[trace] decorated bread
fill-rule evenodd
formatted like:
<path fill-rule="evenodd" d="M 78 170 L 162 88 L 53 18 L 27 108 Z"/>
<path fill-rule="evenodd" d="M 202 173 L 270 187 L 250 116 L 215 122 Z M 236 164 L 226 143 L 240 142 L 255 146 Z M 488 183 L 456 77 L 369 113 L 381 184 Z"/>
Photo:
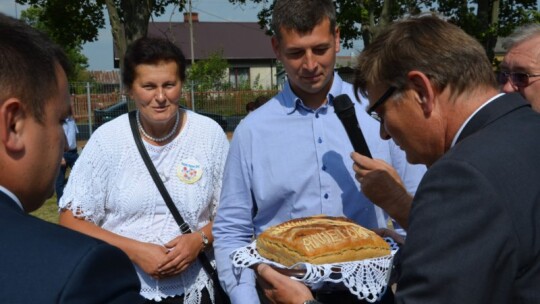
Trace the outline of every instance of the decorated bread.
<path fill-rule="evenodd" d="M 390 255 L 390 247 L 384 240 L 372 231 L 365 228 L 344 217 L 333 217 L 321 215 L 316 216 L 294 219 L 269 228 L 258 236 L 256 245 L 258 253 L 263 257 L 288 267 L 300 262 L 315 264 L 327 264 L 360 260 Z"/>

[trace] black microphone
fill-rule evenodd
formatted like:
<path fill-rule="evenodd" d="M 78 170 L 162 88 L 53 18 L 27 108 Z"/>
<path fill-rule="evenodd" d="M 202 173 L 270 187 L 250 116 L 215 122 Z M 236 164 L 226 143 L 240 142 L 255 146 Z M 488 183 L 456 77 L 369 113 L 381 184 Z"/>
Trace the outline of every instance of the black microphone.
<path fill-rule="evenodd" d="M 333 101 L 335 112 L 342 123 L 351 142 L 355 152 L 357 152 L 370 158 L 372 157 L 364 137 L 360 128 L 358 122 L 355 112 L 354 105 L 349 96 L 345 94 L 334 97 Z"/>

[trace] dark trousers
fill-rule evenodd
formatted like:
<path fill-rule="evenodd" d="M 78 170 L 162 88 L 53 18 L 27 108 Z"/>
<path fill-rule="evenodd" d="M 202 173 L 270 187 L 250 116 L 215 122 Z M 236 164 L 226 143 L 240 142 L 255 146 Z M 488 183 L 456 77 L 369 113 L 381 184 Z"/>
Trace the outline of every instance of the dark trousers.
<path fill-rule="evenodd" d="M 169 297 L 164 299 L 159 302 L 152 300 L 147 300 L 143 303 L 148 304 L 183 304 L 184 302 L 184 295 L 179 295 L 181 296 Z M 212 304 L 208 290 L 206 288 L 201 291 L 202 292 L 202 296 L 200 304 Z"/>
<path fill-rule="evenodd" d="M 346 304 L 357 304 L 372 303 L 365 300 L 359 300 L 357 297 L 346 290 L 339 290 L 341 291 L 325 292 L 315 292 L 314 295 L 317 300 L 322 303 L 327 304 L 333 303 Z M 378 301 L 373 303 L 382 304 L 394 304 L 394 295 L 391 289 L 388 288 L 382 298 Z"/>
<path fill-rule="evenodd" d="M 65 177 L 66 172 L 68 167 L 72 168 L 76 161 L 78 157 L 77 149 L 75 149 L 64 152 L 63 157 L 66 161 L 66 165 L 61 166 L 60 171 L 56 179 L 55 185 L 55 189 L 57 196 L 57 201 L 59 201 L 63 194 L 63 192 L 65 185 L 67 181 Z"/>
<path fill-rule="evenodd" d="M 346 289 L 339 289 L 341 290 L 325 291 L 312 291 L 313 297 L 318 301 L 324 304 L 332 304 L 336 303 L 341 304 L 366 304 L 371 303 L 365 300 L 359 300 L 357 296 L 351 293 Z M 394 304 L 394 293 L 389 286 L 382 298 L 378 301 L 373 303 L 378 304 Z M 258 295 L 259 295 L 260 303 L 265 304 L 270 304 L 271 302 L 265 297 L 264 293 L 260 287 L 257 282 L 256 286 Z"/>

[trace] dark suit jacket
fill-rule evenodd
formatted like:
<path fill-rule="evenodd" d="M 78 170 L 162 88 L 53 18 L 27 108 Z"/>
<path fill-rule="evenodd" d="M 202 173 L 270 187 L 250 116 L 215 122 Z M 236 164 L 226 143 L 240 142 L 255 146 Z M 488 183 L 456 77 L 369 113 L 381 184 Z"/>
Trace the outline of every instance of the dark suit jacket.
<path fill-rule="evenodd" d="M 460 136 L 457 144 L 429 168 L 418 188 L 412 206 L 407 240 L 402 253 L 402 275 L 398 283 L 396 298 L 397 303 L 427 303 L 431 304 L 450 303 L 478 303 L 495 304 L 540 303 L 540 115 L 532 111 L 525 100 L 517 94 L 508 94 L 498 98 L 478 112 L 467 125 Z"/>
<path fill-rule="evenodd" d="M 15 202 L 4 193 L 0 191 L 0 303 L 25 303 L 141 303 L 144 299 L 139 295 L 140 283 L 131 262 L 122 251 L 105 243 L 60 226 L 46 222 L 23 212 Z"/>

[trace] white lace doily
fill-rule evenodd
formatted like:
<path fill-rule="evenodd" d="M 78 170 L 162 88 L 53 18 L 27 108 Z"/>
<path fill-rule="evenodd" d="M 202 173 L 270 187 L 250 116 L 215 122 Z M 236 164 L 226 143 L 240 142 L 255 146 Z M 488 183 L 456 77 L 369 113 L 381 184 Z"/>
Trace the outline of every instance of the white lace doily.
<path fill-rule="evenodd" d="M 314 289 L 319 289 L 325 282 L 336 283 L 341 283 L 348 288 L 351 293 L 355 295 L 361 300 L 365 300 L 372 303 L 378 300 L 384 294 L 390 275 L 393 257 L 398 249 L 398 245 L 390 238 L 384 238 L 391 245 L 391 254 L 383 257 L 362 260 L 360 261 L 318 265 L 307 263 L 299 263 L 289 267 L 284 266 L 280 264 L 261 257 L 256 250 L 256 241 L 231 253 L 232 262 L 234 267 L 239 268 L 247 268 L 259 263 L 263 263 L 284 269 L 305 270 L 305 274 L 301 277 L 291 277 L 302 282 Z"/>

